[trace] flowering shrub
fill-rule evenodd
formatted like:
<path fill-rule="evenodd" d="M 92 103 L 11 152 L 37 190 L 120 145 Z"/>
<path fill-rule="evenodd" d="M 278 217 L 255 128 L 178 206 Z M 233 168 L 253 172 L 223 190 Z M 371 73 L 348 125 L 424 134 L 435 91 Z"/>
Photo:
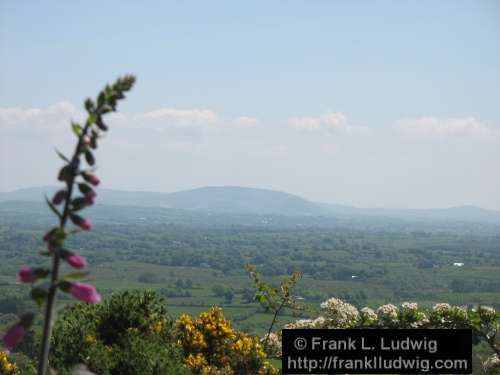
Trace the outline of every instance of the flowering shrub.
<path fill-rule="evenodd" d="M 322 315 L 324 319 L 322 326 L 327 325 L 333 328 L 349 328 L 353 323 L 357 321 L 359 317 L 359 313 L 356 307 L 339 299 L 335 298 L 331 298 L 320 304 L 322 311 Z"/>
<path fill-rule="evenodd" d="M 19 373 L 17 369 L 15 364 L 11 361 L 6 352 L 4 352 L 0 351 L 0 375 L 16 375 Z"/>
<path fill-rule="evenodd" d="M 62 374 L 67 374 L 75 364 L 85 364 L 89 369 L 99 375 L 156 374 L 186 374 L 190 373 L 184 368 L 182 353 L 176 342 L 175 328 L 160 297 L 152 291 L 127 291 L 119 294 L 114 294 L 99 305 L 76 304 L 66 309 L 56 323 L 53 334 L 50 357 L 50 364 Z"/>
<path fill-rule="evenodd" d="M 279 373 L 268 362 L 259 338 L 250 336 L 244 333 L 234 330 L 229 320 L 225 319 L 221 308 L 213 307 L 209 311 L 201 313 L 198 318 L 194 319 L 188 315 L 181 315 L 177 320 L 176 325 L 180 332 L 178 343 L 183 348 L 186 366 L 195 374 L 206 375 L 245 375 L 250 374 L 269 375 Z"/>
<path fill-rule="evenodd" d="M 364 307 L 359 312 L 356 307 L 337 298 L 331 298 L 321 304 L 321 315 L 314 319 L 301 319 L 283 326 L 287 329 L 310 328 L 429 328 L 450 329 L 467 328 L 472 329 L 474 345 L 482 341 L 487 343 L 494 355 L 484 363 L 484 367 L 488 374 L 500 374 L 500 342 L 498 337 L 500 333 L 500 312 L 491 307 L 485 306 L 479 306 L 471 308 L 452 306 L 446 303 L 439 303 L 428 309 L 419 308 L 418 303 L 408 302 L 402 303 L 400 307 L 390 304 L 383 305 L 374 310 L 368 307 Z M 279 357 L 281 352 L 281 345 L 269 336 L 269 341 L 274 343 L 268 347 L 268 354 Z M 277 332 L 274 337 L 281 338 L 281 333 Z"/>

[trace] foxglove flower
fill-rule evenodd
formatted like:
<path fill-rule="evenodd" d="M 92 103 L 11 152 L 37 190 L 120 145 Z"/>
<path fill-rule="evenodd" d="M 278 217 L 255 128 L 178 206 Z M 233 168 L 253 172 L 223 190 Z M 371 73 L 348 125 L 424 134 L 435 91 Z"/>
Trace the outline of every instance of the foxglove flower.
<path fill-rule="evenodd" d="M 74 214 L 70 216 L 71 221 L 82 229 L 86 231 L 88 231 L 92 228 L 92 224 L 90 220 L 89 219 L 85 219 L 77 215 Z"/>
<path fill-rule="evenodd" d="M 101 295 L 97 292 L 95 287 L 91 285 L 79 282 L 74 282 L 70 284 L 69 290 L 72 296 L 77 299 L 83 301 L 93 304 L 99 303 L 101 300 Z"/>
<path fill-rule="evenodd" d="M 54 196 L 52 200 L 52 202 L 54 205 L 58 205 L 62 203 L 67 196 L 67 191 L 65 190 L 59 190 Z"/>
<path fill-rule="evenodd" d="M 70 264 L 73 268 L 80 269 L 86 267 L 87 263 L 86 259 L 84 257 L 74 253 L 69 252 L 67 256 L 64 258 L 68 264 Z"/>
<path fill-rule="evenodd" d="M 88 205 L 91 205 L 95 203 L 95 199 L 97 194 L 92 190 L 85 194 L 85 200 Z"/>
<path fill-rule="evenodd" d="M 23 322 L 18 322 L 8 330 L 2 338 L 2 340 L 4 344 L 8 349 L 12 349 L 14 347 L 23 340 L 24 337 L 26 333 L 26 330 L 22 323 Z"/>
<path fill-rule="evenodd" d="M 91 173 L 87 172 L 83 172 L 82 175 L 83 179 L 94 186 L 98 186 L 100 182 L 100 179 L 95 175 Z"/>
<path fill-rule="evenodd" d="M 18 282 L 25 283 L 32 283 L 38 280 L 39 277 L 35 269 L 28 267 L 22 267 L 18 272 L 16 278 Z"/>
<path fill-rule="evenodd" d="M 28 328 L 32 325 L 34 317 L 34 313 L 26 313 L 21 317 L 19 322 L 12 326 L 4 335 L 1 340 L 7 349 L 11 349 L 22 341 L 26 333 Z"/>

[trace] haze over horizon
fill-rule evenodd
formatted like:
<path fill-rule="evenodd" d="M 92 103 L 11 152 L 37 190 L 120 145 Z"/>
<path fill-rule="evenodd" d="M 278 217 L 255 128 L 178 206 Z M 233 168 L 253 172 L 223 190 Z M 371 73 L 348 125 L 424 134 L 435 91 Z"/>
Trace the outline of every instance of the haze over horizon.
<path fill-rule="evenodd" d="M 197 3 L 194 13 L 192 3 L 154 2 L 154 12 L 140 4 L 90 1 L 76 5 L 55 1 L 51 7 L 33 3 L 4 2 L 0 3 L 0 191 L 54 184 L 60 162 L 53 148 L 70 153 L 73 139 L 68 122 L 82 118 L 82 101 L 118 76 L 130 72 L 138 76 L 137 86 L 110 121 L 110 131 L 97 154 L 103 189 L 172 192 L 206 186 L 242 186 L 284 191 L 313 201 L 361 207 L 434 208 L 471 205 L 500 211 L 500 43 L 500 6 L 494 0 L 398 3 L 386 1 L 358 4 L 351 2 L 307 2 L 234 4 L 228 1 Z"/>

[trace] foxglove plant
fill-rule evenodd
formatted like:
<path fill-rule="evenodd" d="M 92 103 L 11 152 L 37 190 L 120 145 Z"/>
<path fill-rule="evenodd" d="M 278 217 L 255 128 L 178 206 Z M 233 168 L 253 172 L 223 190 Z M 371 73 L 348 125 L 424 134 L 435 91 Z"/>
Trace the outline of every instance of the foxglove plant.
<path fill-rule="evenodd" d="M 58 180 L 64 183 L 64 187 L 50 199 L 46 197 L 46 202 L 58 220 L 58 225 L 52 228 L 42 238 L 47 243 L 48 251 L 41 254 L 51 258 L 52 264 L 51 268 L 41 267 L 36 268 L 22 267 L 17 274 L 17 282 L 32 284 L 31 297 L 40 307 L 45 304 L 43 332 L 38 367 L 38 375 L 47 374 L 49 348 L 57 290 L 69 293 L 76 299 L 93 304 L 100 302 L 101 297 L 94 286 L 77 281 L 86 276 L 88 272 L 76 271 L 60 276 L 59 273 L 62 260 L 79 271 L 87 266 L 85 257 L 65 248 L 65 239 L 81 230 L 90 231 L 93 225 L 90 220 L 79 215 L 82 210 L 94 204 L 96 196 L 94 189 L 101 182 L 94 173 L 95 159 L 93 151 L 97 149 L 97 141 L 108 128 L 103 121 L 103 116 L 116 110 L 118 100 L 125 99 L 124 93 L 131 89 L 135 81 L 135 76 L 128 75 L 118 79 L 113 85 L 108 85 L 99 93 L 96 102 L 89 98 L 84 103 L 88 116 L 84 125 L 72 122 L 71 127 L 77 138 L 76 146 L 73 155 L 69 158 L 57 152 L 65 164 L 59 171 Z M 34 313 L 26 313 L 6 333 L 1 340 L 9 350 L 21 342 L 26 332 L 33 323 Z M 49 278 L 49 287 L 35 286 L 35 282 Z M 68 222 L 72 223 L 79 228 L 67 229 Z M 75 197 L 76 189 L 81 195 Z"/>

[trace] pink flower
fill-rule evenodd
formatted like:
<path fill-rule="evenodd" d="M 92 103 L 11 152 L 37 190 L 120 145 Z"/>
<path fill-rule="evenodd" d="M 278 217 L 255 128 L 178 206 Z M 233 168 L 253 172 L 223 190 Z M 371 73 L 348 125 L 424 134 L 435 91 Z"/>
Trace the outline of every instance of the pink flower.
<path fill-rule="evenodd" d="M 100 182 L 100 179 L 95 175 L 91 173 L 87 172 L 83 172 L 82 175 L 83 178 L 89 183 L 95 186 L 98 186 Z"/>
<path fill-rule="evenodd" d="M 92 224 L 89 219 L 84 219 L 80 222 L 79 226 L 84 230 L 88 231 L 92 228 Z"/>
<path fill-rule="evenodd" d="M 92 190 L 85 194 L 85 200 L 87 204 L 91 205 L 95 203 L 95 198 L 97 194 Z"/>
<path fill-rule="evenodd" d="M 2 340 L 4 344 L 8 349 L 12 349 L 14 347 L 20 342 L 21 342 L 24 337 L 26 333 L 26 329 L 25 328 L 21 322 L 18 322 L 7 331 L 3 337 Z"/>
<path fill-rule="evenodd" d="M 78 226 L 84 230 L 88 231 L 92 228 L 92 224 L 89 219 L 85 219 L 75 214 L 71 214 L 73 215 L 70 215 L 70 218 L 73 223 Z"/>
<path fill-rule="evenodd" d="M 51 229 L 51 230 L 45 233 L 43 237 L 42 236 L 43 241 L 47 242 L 51 240 L 53 233 L 54 230 Z"/>
<path fill-rule="evenodd" d="M 22 267 L 18 272 L 16 278 L 18 282 L 27 283 L 31 283 L 35 282 L 38 278 L 38 276 L 35 270 L 29 267 Z"/>
<path fill-rule="evenodd" d="M 101 300 L 101 295 L 97 292 L 95 287 L 91 285 L 78 282 L 71 283 L 69 291 L 74 298 L 93 304 L 99 303 Z"/>
<path fill-rule="evenodd" d="M 66 190 L 59 190 L 54 196 L 52 200 L 52 203 L 55 205 L 59 205 L 67 197 L 67 193 Z"/>
<path fill-rule="evenodd" d="M 65 260 L 73 267 L 79 269 L 83 268 L 87 265 L 87 261 L 84 257 L 74 253 L 70 253 L 69 255 L 65 257 Z"/>

